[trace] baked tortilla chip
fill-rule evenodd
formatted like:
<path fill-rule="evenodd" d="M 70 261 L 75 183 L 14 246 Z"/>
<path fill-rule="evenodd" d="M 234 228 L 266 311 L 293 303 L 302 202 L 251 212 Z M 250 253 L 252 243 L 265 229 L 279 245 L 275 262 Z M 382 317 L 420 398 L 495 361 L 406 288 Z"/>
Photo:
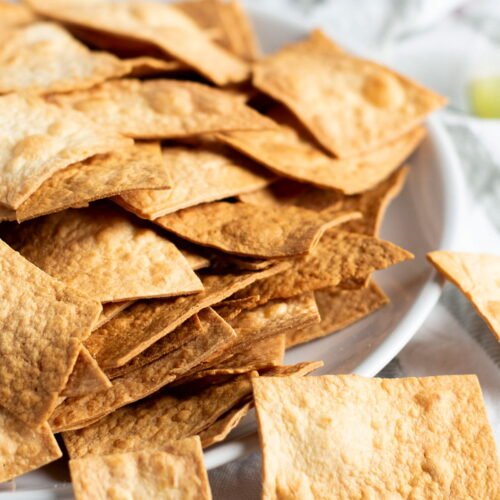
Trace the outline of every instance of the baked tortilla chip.
<path fill-rule="evenodd" d="M 111 382 L 85 347 L 82 347 L 79 354 L 75 365 L 66 385 L 61 393 L 61 397 L 75 397 L 105 390 L 111 387 Z"/>
<path fill-rule="evenodd" d="M 173 60 L 165 60 L 150 56 L 139 56 L 139 57 L 123 59 L 123 61 L 129 65 L 129 70 L 127 74 L 130 78 L 135 78 L 161 75 L 166 74 L 179 73 L 189 71 L 189 68 L 181 62 Z"/>
<path fill-rule="evenodd" d="M 62 453 L 48 425 L 44 424 L 38 429 L 31 428 L 21 421 L 16 418 L 4 409 L 0 409 L 0 483 L 11 480 L 16 477 L 36 469 L 61 457 Z"/>
<path fill-rule="evenodd" d="M 179 248 L 179 249 L 184 257 L 187 261 L 193 270 L 199 270 L 210 266 L 210 260 L 206 257 L 195 252 L 194 250 L 182 247 Z"/>
<path fill-rule="evenodd" d="M 293 498 L 340 499 L 363 498 L 497 498 L 499 493 L 498 466 L 494 439 L 488 421 L 478 380 L 473 375 L 396 379 L 367 379 L 354 375 L 278 378 L 254 377 L 253 385 L 263 457 L 263 499 Z"/>
<path fill-rule="evenodd" d="M 429 253 L 427 257 L 437 270 L 461 290 L 487 324 L 494 335 L 500 342 L 500 256 L 496 255 L 464 253 L 458 252 L 435 251 Z"/>
<path fill-rule="evenodd" d="M 69 461 L 69 466 L 76 500 L 105 500 L 111 497 L 146 498 L 165 499 L 212 500 L 206 469 L 204 465 L 200 440 L 197 436 L 167 444 L 160 450 L 149 450 L 103 456 L 93 456 Z"/>
<path fill-rule="evenodd" d="M 144 218 L 155 219 L 175 211 L 203 203 L 234 196 L 247 191 L 252 191 L 266 186 L 274 180 L 274 176 L 254 163 L 224 147 L 213 145 L 201 147 L 163 147 L 164 170 L 170 171 L 173 189 L 163 190 L 142 190 L 124 194 L 117 198 L 116 202 L 126 209 Z"/>
<path fill-rule="evenodd" d="M 29 0 L 28 4 L 38 13 L 61 22 L 114 36 L 115 38 L 130 39 L 156 46 L 167 55 L 188 65 L 208 79 L 219 85 L 246 80 L 249 75 L 248 65 L 215 43 L 193 22 L 179 10 L 164 4 L 152 2 L 119 2 L 96 0 Z"/>
<path fill-rule="evenodd" d="M 156 139 L 181 138 L 220 131 L 237 130 L 259 130 L 273 128 L 274 123 L 233 96 L 220 90 L 195 82 L 162 79 L 143 81 L 131 79 L 124 79 L 106 82 L 91 89 L 64 94 L 52 95 L 49 100 L 65 109 L 73 109 L 81 112 L 96 123 L 135 139 Z"/>
<path fill-rule="evenodd" d="M 94 331 L 102 326 L 128 307 L 134 303 L 134 301 L 124 301 L 122 302 L 110 303 L 106 303 L 102 305 L 102 311 L 96 323 L 93 327 L 93 331 Z"/>
<path fill-rule="evenodd" d="M 374 62 L 361 59 L 339 51 L 325 36 L 315 31 L 309 38 L 289 45 L 254 65 L 253 82 L 258 89 L 284 104 L 291 110 L 326 149 L 340 158 L 351 157 L 377 148 L 411 130 L 423 120 L 426 115 L 445 104 L 445 99 L 431 91 Z"/>
<path fill-rule="evenodd" d="M 158 393 L 147 399 L 120 409 L 86 428 L 63 433 L 63 438 L 71 459 L 92 455 L 98 455 L 139 450 L 145 448 L 160 449 L 168 442 L 199 434 L 215 422 L 229 410 L 251 398 L 252 388 L 249 375 L 243 375 L 234 378 L 230 381 L 223 384 L 199 388 L 190 391 L 185 388 L 172 389 Z"/>
<path fill-rule="evenodd" d="M 194 243 L 237 255 L 253 257 L 269 258 L 286 257 L 305 254 L 313 249 L 326 229 L 343 223 L 359 215 L 355 212 L 343 212 L 329 213 L 322 217 L 310 211 L 292 207 L 284 207 L 279 210 L 250 205 L 243 203 L 215 202 L 190 208 L 156 219 L 155 223 L 182 238 Z"/>
<path fill-rule="evenodd" d="M 56 432 L 64 430 L 78 429 L 98 420 L 121 407 L 144 398 L 157 391 L 177 378 L 218 351 L 234 338 L 235 334 L 232 328 L 218 315 L 212 309 L 206 309 L 200 313 L 200 320 L 204 326 L 203 330 L 193 339 L 187 342 L 183 346 L 147 365 L 125 375 L 114 379 L 112 387 L 104 391 L 97 393 L 75 398 L 68 398 L 57 407 L 51 417 L 51 428 Z"/>
<path fill-rule="evenodd" d="M 375 283 L 371 283 L 366 287 L 355 290 L 344 290 L 332 287 L 315 291 L 315 297 L 321 320 L 319 324 L 311 325 L 310 327 L 287 332 L 286 337 L 286 344 L 287 348 L 329 335 L 350 325 L 360 320 L 388 303 L 389 299 Z"/>
<path fill-rule="evenodd" d="M 137 143 L 132 146 L 115 152 L 95 156 L 82 162 L 79 162 L 59 171 L 41 185 L 16 211 L 16 217 L 19 222 L 62 210 L 66 208 L 82 206 L 89 202 L 134 190 L 168 188 L 171 184 L 170 172 L 162 168 L 163 164 L 159 143 Z"/>
<path fill-rule="evenodd" d="M 86 346 L 102 367 L 106 369 L 124 365 L 163 337 L 172 332 L 189 318 L 203 309 L 217 303 L 259 279 L 263 279 L 280 272 L 287 267 L 287 263 L 282 263 L 261 272 L 214 274 L 207 273 L 201 275 L 204 291 L 196 295 L 162 300 L 137 302 L 93 333 L 86 342 Z"/>
<path fill-rule="evenodd" d="M 38 98 L 13 94 L 0 97 L 0 108 L 7 119 L 3 120 L 0 127 L 1 152 L 0 171 L 0 204 L 7 208 L 16 209 L 50 176 L 73 163 L 86 159 L 96 154 L 105 153 L 128 146 L 130 141 L 93 123 L 80 113 L 69 110 L 62 110 Z"/>
<path fill-rule="evenodd" d="M 152 230 L 144 227 L 129 218 L 117 208 L 106 204 L 97 204 L 85 209 L 75 210 L 71 209 L 27 222 L 8 229 L 5 239 L 26 258 L 52 276 L 102 302 L 122 301 L 139 298 L 173 296 L 201 291 L 203 286 L 182 255 L 172 243 Z"/>
<path fill-rule="evenodd" d="M 0 25 L 3 29 L 6 27 L 15 27 L 27 25 L 37 20 L 35 14 L 25 6 L 17 3 L 12 3 L 8 1 L 2 0 L 0 2 Z"/>
<path fill-rule="evenodd" d="M 47 420 L 56 405 L 59 394 L 66 384 L 80 351 L 82 341 L 90 334 L 90 330 L 100 314 L 101 305 L 97 302 L 55 280 L 30 263 L 0 240 L 0 294 L 2 298 L 2 318 L 0 322 L 0 404 L 29 426 L 38 426 Z"/>

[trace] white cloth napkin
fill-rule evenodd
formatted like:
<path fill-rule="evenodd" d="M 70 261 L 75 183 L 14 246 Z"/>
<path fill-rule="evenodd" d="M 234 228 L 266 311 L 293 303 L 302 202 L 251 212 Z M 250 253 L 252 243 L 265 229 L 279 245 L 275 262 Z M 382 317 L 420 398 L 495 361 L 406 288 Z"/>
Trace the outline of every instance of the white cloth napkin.
<path fill-rule="evenodd" d="M 312 27 L 321 27 L 344 46 L 387 62 L 401 71 L 448 96 L 451 103 L 450 109 L 441 113 L 461 160 L 468 191 L 468 219 L 463 221 L 460 250 L 500 253 L 500 121 L 475 119 L 459 110 L 464 108 L 462 89 L 469 66 L 479 54 L 472 52 L 479 38 L 500 50 L 500 3 L 496 0 L 467 2 L 463 0 L 301 0 L 253 0 L 246 3 Z M 440 301 L 419 331 L 403 350 L 379 375 L 389 377 L 474 373 L 478 375 L 497 442 L 500 448 L 500 345 L 466 299 L 451 285 L 447 283 Z M 260 455 L 254 454 L 209 472 L 215 500 L 255 500 L 260 498 L 261 484 Z"/>

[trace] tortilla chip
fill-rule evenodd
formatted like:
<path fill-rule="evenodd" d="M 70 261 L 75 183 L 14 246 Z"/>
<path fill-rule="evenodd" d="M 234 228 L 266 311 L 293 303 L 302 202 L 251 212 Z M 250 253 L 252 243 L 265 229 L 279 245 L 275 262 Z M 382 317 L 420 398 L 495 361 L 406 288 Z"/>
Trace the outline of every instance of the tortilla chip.
<path fill-rule="evenodd" d="M 189 71 L 189 67 L 178 61 L 161 59 L 149 56 L 137 56 L 139 57 L 125 59 L 122 61 L 129 64 L 128 76 L 131 78 L 137 77 L 135 78 L 184 72 Z"/>
<path fill-rule="evenodd" d="M 235 294 L 233 298 L 241 298 L 249 296 L 260 296 L 260 303 L 263 304 L 272 299 L 292 297 L 298 294 L 321 289 L 351 282 L 358 287 L 364 285 L 367 278 L 373 271 L 385 269 L 391 266 L 414 258 L 411 253 L 389 242 L 369 236 L 341 231 L 328 231 L 321 239 L 319 245 L 303 258 L 293 260 L 291 267 L 272 279 L 264 279 Z"/>
<path fill-rule="evenodd" d="M 76 398 L 69 398 L 56 408 L 51 417 L 51 426 L 54 431 L 70 430 L 86 426 L 89 422 L 93 422 L 126 405 L 144 398 L 168 384 L 200 362 L 217 352 L 235 336 L 233 329 L 218 315 L 212 309 L 206 309 L 200 313 L 200 320 L 204 326 L 203 330 L 193 339 L 174 351 L 139 369 L 114 379 L 112 387 L 105 391 Z"/>
<path fill-rule="evenodd" d="M 132 39 L 154 45 L 170 56 L 188 65 L 208 79 L 219 85 L 246 80 L 249 75 L 248 65 L 215 43 L 193 22 L 179 10 L 165 4 L 150 2 L 117 2 L 97 0 L 93 1 L 83 0 L 29 0 L 28 4 L 38 13 L 61 22 L 86 28 L 112 35 L 117 38 Z"/>
<path fill-rule="evenodd" d="M 359 214 L 353 212 L 342 212 L 330 213 L 322 217 L 310 211 L 292 207 L 284 207 L 279 210 L 253 206 L 243 203 L 215 202 L 190 208 L 156 219 L 155 223 L 180 237 L 197 244 L 214 248 L 229 253 L 244 256 L 268 258 L 285 257 L 304 254 L 313 250 L 325 230 L 354 218 Z"/>
<path fill-rule="evenodd" d="M 487 324 L 499 342 L 500 339 L 500 256 L 495 255 L 440 251 L 433 251 L 426 256 L 436 269 L 461 290 Z"/>
<path fill-rule="evenodd" d="M 111 387 L 111 382 L 85 347 L 82 347 L 79 354 L 75 365 L 66 385 L 61 393 L 62 397 L 75 397 L 105 390 Z"/>
<path fill-rule="evenodd" d="M 368 287 L 357 290 L 344 290 L 332 287 L 315 291 L 315 298 L 321 318 L 321 322 L 304 329 L 286 332 L 286 344 L 287 348 L 329 335 L 358 321 L 387 304 L 389 300 L 382 290 L 373 282 Z"/>
<path fill-rule="evenodd" d="M 134 303 L 134 301 L 123 301 L 125 302 L 107 303 L 102 305 L 103 307 L 101 314 L 95 325 L 93 327 L 92 331 L 96 330 L 116 316 Z"/>
<path fill-rule="evenodd" d="M 293 117 L 280 109 L 271 112 L 271 117 L 279 123 L 279 128 L 259 131 L 238 131 L 219 133 L 215 137 L 277 173 L 283 176 L 320 187 L 339 190 L 347 194 L 356 194 L 372 188 L 389 176 L 413 151 L 425 136 L 425 129 L 417 127 L 387 142 L 376 149 L 351 158 L 343 159 L 334 158 L 326 153 L 314 143 Z"/>
<path fill-rule="evenodd" d="M 59 394 L 65 385 L 76 361 L 83 340 L 87 337 L 101 310 L 100 304 L 55 280 L 23 258 L 0 240 L 0 261 L 2 308 L 0 347 L 0 404 L 25 423 L 32 426 L 38 426 L 45 422 L 54 409 Z"/>
<path fill-rule="evenodd" d="M 199 270 L 210 266 L 210 260 L 206 257 L 195 252 L 194 250 L 180 247 L 179 249 L 181 253 L 187 261 L 190 266 L 193 270 Z"/>
<path fill-rule="evenodd" d="M 79 162 L 59 171 L 41 185 L 39 189 L 28 198 L 16 211 L 17 220 L 22 221 L 59 211 L 67 208 L 81 206 L 89 202 L 108 197 L 125 192 L 143 189 L 157 189 L 169 187 L 171 183 L 170 172 L 162 168 L 163 163 L 159 143 L 137 143 L 129 148 L 102 155 L 97 155 L 82 162 Z"/>
<path fill-rule="evenodd" d="M 17 211 L 6 208 L 4 208 L 0 206 L 0 222 L 13 221 L 17 220 L 16 219 L 16 212 Z"/>
<path fill-rule="evenodd" d="M 50 176 L 73 163 L 86 159 L 96 154 L 105 153 L 128 146 L 130 141 L 94 124 L 81 114 L 68 110 L 62 110 L 37 98 L 12 94 L 0 97 L 0 107 L 4 116 L 8 116 L 10 120 L 4 120 L 0 129 L 0 137 L 2 144 L 0 150 L 2 158 L 0 165 L 0 203 L 7 208 L 16 209 Z"/>
<path fill-rule="evenodd" d="M 354 375 L 278 378 L 254 377 L 253 385 L 263 457 L 263 499 L 289 498 L 498 498 L 498 464 L 492 432 L 488 422 L 479 384 L 475 376 L 454 376 L 396 379 L 367 379 Z"/>
<path fill-rule="evenodd" d="M 64 433 L 63 437 L 66 447 L 71 458 L 78 458 L 86 456 L 139 450 L 146 448 L 160 449 L 168 442 L 199 434 L 215 422 L 229 410 L 251 398 L 252 390 L 249 375 L 242 375 L 220 385 L 212 385 L 191 391 L 181 388 L 176 391 L 171 390 L 156 394 L 148 399 L 120 409 L 96 423 L 83 429 Z"/>
<path fill-rule="evenodd" d="M 36 469 L 61 457 L 62 453 L 48 425 L 44 424 L 38 429 L 32 429 L 5 410 L 0 409 L 0 483 L 11 480 L 16 477 Z"/>
<path fill-rule="evenodd" d="M 202 147 L 198 145 L 194 147 L 163 147 L 164 169 L 171 173 L 173 188 L 166 190 L 141 190 L 121 195 L 116 199 L 117 203 L 141 217 L 149 219 L 155 219 L 172 212 L 206 202 L 214 201 L 233 196 L 267 186 L 276 177 L 244 157 L 233 153 L 229 148 L 213 145 L 207 145 Z"/>
<path fill-rule="evenodd" d="M 192 293 L 203 290 L 201 282 L 181 254 L 173 244 L 153 231 L 138 224 L 113 206 L 104 204 L 97 204 L 85 209 L 75 210 L 71 209 L 27 222 L 14 228 L 8 229 L 5 239 L 26 258 L 52 276 L 102 302 L 122 301 L 144 297 L 164 297 Z"/>
<path fill-rule="evenodd" d="M 287 262 L 261 272 L 233 273 L 228 273 L 224 275 L 208 274 L 201 275 L 204 291 L 196 295 L 162 300 L 138 302 L 94 332 L 86 342 L 87 347 L 103 368 L 111 368 L 123 365 L 174 330 L 192 316 L 205 308 L 217 303 L 259 279 L 263 279 L 279 272 L 286 268 Z"/>
<path fill-rule="evenodd" d="M 69 461 L 69 463 L 75 496 L 77 500 L 90 500 L 116 498 L 150 498 L 161 499 L 211 500 L 212 496 L 204 463 L 200 440 L 198 436 L 166 444 L 161 450 L 149 450 L 103 456 L 94 456 Z"/>
<path fill-rule="evenodd" d="M 36 94 L 47 94 L 53 92 L 65 92 L 89 88 L 106 80 L 120 77 L 129 72 L 129 66 L 111 54 L 100 52 L 93 52 L 75 39 L 64 28 L 52 23 L 38 22 L 15 30 L 6 30 L 0 34 L 0 93 L 19 92 L 28 92 Z"/>
<path fill-rule="evenodd" d="M 81 112 L 100 125 L 137 139 L 157 139 L 180 138 L 219 131 L 236 130 L 260 130 L 274 127 L 274 123 L 233 96 L 222 91 L 199 83 L 174 80 L 154 80 L 142 81 L 131 79 L 123 79 L 106 82 L 91 89 L 49 96 L 50 101 L 66 109 L 73 109 Z"/>
<path fill-rule="evenodd" d="M 336 46 L 331 46 L 327 37 L 316 31 L 307 39 L 287 46 L 275 54 L 260 61 L 254 65 L 253 82 L 258 89 L 284 104 L 293 112 L 324 147 L 340 158 L 351 157 L 377 148 L 411 130 L 423 120 L 426 115 L 445 104 L 445 99 L 431 91 L 422 87 L 381 65 L 340 52 Z"/>
<path fill-rule="evenodd" d="M 3 29 L 7 27 L 17 27 L 27 25 L 36 21 L 37 18 L 33 12 L 25 6 L 17 3 L 12 3 L 8 1 L 2 0 L 0 2 L 0 25 Z"/>

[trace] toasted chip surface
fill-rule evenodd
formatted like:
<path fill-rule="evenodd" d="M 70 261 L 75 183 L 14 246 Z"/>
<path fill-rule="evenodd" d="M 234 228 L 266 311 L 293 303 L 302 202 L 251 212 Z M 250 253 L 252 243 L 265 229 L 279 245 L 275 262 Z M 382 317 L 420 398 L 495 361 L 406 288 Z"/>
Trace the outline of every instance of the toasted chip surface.
<path fill-rule="evenodd" d="M 141 190 L 121 195 L 117 201 L 122 206 L 145 218 L 154 219 L 175 211 L 202 203 L 223 199 L 266 186 L 274 179 L 273 175 L 242 156 L 233 153 L 227 148 L 215 145 L 203 147 L 198 146 L 194 147 L 163 147 L 164 169 L 171 173 L 172 189 L 164 190 Z"/>
<path fill-rule="evenodd" d="M 263 499 L 289 498 L 342 499 L 370 497 L 461 498 L 495 498 L 498 494 L 498 464 L 492 432 L 488 422 L 479 385 L 476 376 L 455 376 L 397 379 L 367 379 L 353 375 L 296 378 L 263 378 L 252 379 L 263 452 Z"/>
<path fill-rule="evenodd" d="M 48 425 L 44 424 L 35 430 L 16 418 L 6 410 L 0 408 L 0 483 L 7 481 L 30 471 L 38 468 L 61 457 L 62 453 Z"/>
<path fill-rule="evenodd" d="M 71 209 L 27 222 L 9 230 L 6 238 L 22 255 L 49 274 L 103 302 L 121 301 L 144 297 L 163 297 L 197 292 L 203 289 L 202 284 L 182 255 L 173 244 L 155 232 L 138 224 L 117 208 L 107 204 L 97 204 L 85 209 L 75 210 Z"/>
<path fill-rule="evenodd" d="M 496 337 L 500 342 L 500 256 L 496 255 L 440 251 L 428 253 L 428 259 L 442 274 L 459 288 L 474 306 Z"/>
<path fill-rule="evenodd" d="M 72 164 L 97 154 L 109 152 L 129 145 L 131 141 L 93 123 L 80 113 L 60 109 L 56 106 L 48 104 L 39 98 L 13 94 L 0 97 L 0 107 L 5 118 L 0 125 L 0 136 L 2 144 L 0 148 L 0 204 L 15 210 L 47 179 L 56 172 Z"/>
<path fill-rule="evenodd" d="M 46 421 L 56 405 L 59 394 L 65 385 L 76 361 L 83 340 L 87 337 L 101 310 L 100 304 L 54 279 L 30 263 L 0 240 L 0 271 L 2 278 L 0 285 L 0 295 L 2 299 L 2 316 L 0 320 L 2 335 L 0 339 L 0 404 L 28 425 L 37 426 Z"/>
<path fill-rule="evenodd" d="M 339 157 L 349 157 L 374 149 L 412 129 L 429 113 L 445 104 L 445 99 L 429 90 L 424 88 L 381 65 L 340 52 L 323 34 L 315 32 L 308 38 L 285 47 L 275 54 L 264 59 L 254 66 L 253 82 L 256 87 L 285 104 L 308 128 L 325 148 Z"/>
<path fill-rule="evenodd" d="M 160 450 L 148 450 L 103 456 L 94 456 L 70 461 L 70 469 L 76 500 L 102 500 L 121 497 L 136 498 L 150 498 L 170 500 L 178 498 L 190 500 L 211 500 L 211 494 L 204 464 L 200 440 L 197 436 L 167 444 Z"/>
<path fill-rule="evenodd" d="M 0 25 L 3 27 L 11 27 L 27 25 L 35 21 L 37 16 L 28 8 L 26 6 L 15 3 L 16 4 L 3 0 L 0 3 Z"/>
<path fill-rule="evenodd" d="M 108 303 L 103 304 L 103 309 L 99 318 L 95 325 L 93 327 L 93 331 L 100 327 L 109 321 L 121 312 L 134 303 L 134 301 L 122 301 L 124 302 Z"/>

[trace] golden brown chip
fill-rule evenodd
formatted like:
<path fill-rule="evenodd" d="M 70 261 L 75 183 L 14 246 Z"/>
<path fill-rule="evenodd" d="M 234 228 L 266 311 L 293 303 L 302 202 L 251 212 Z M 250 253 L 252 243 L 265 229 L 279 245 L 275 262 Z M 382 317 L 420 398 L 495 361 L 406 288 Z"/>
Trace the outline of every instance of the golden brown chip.
<path fill-rule="evenodd" d="M 141 56 L 137 57 L 124 59 L 123 62 L 129 64 L 129 69 L 127 74 L 130 78 L 152 76 L 182 72 L 190 70 L 187 66 L 178 61 L 161 59 L 150 56 Z"/>
<path fill-rule="evenodd" d="M 86 426 L 89 422 L 93 422 L 126 405 L 144 398 L 171 382 L 218 351 L 234 338 L 235 334 L 232 328 L 218 315 L 212 309 L 206 309 L 198 315 L 205 328 L 195 338 L 187 342 L 179 348 L 149 364 L 114 380 L 111 388 L 97 393 L 75 398 L 68 398 L 56 408 L 51 417 L 51 428 L 56 431 L 75 429 Z"/>
<path fill-rule="evenodd" d="M 471 375 L 397 379 L 367 379 L 355 375 L 279 378 L 260 377 L 252 379 L 263 454 L 263 499 L 290 498 L 340 499 L 362 498 L 497 498 L 499 493 L 498 464 L 493 436 L 488 421 L 477 377 Z"/>
<path fill-rule="evenodd" d="M 76 500 L 105 500 L 111 498 L 142 498 L 161 499 L 212 500 L 199 437 L 197 436 L 166 444 L 161 450 L 148 450 L 102 456 L 94 456 L 73 460 L 69 463 L 75 496 Z"/>
<path fill-rule="evenodd" d="M 89 208 L 77 210 L 71 209 L 31 221 L 7 230 L 6 241 L 33 263 L 52 276 L 80 290 L 102 302 L 121 301 L 144 297 L 163 297 L 197 292 L 203 289 L 202 284 L 182 255 L 173 244 L 150 229 L 143 227 L 129 218 L 117 208 L 104 204 L 96 204 Z"/>
<path fill-rule="evenodd" d="M 219 85 L 246 80 L 249 75 L 249 68 L 245 63 L 215 43 L 193 22 L 180 11 L 167 5 L 153 2 L 125 2 L 77 0 L 29 0 L 28 4 L 38 13 L 61 22 L 89 29 L 123 39 L 131 39 L 154 45 L 170 56 L 188 65 L 210 80 Z"/>
<path fill-rule="evenodd" d="M 4 409 L 0 409 L 0 483 L 7 481 L 38 468 L 61 457 L 62 453 L 48 425 L 44 424 L 35 430 L 16 418 Z M 0 4 L 0 16 L 2 11 Z"/>
<path fill-rule="evenodd" d="M 263 279 L 282 271 L 287 265 L 286 262 L 260 272 L 213 274 L 207 274 L 201 275 L 204 291 L 196 295 L 162 300 L 138 302 L 94 332 L 86 342 L 87 347 L 103 368 L 110 368 L 123 365 L 174 330 L 192 316 L 205 308 L 217 303 L 259 279 Z"/>
<path fill-rule="evenodd" d="M 2 0 L 0 2 L 0 25 L 2 28 L 9 27 L 24 26 L 36 21 L 36 16 L 30 9 L 23 5 L 16 3 L 12 3 L 8 1 Z"/>
<path fill-rule="evenodd" d="M 0 324 L 0 405 L 30 426 L 38 426 L 47 420 L 57 403 L 58 396 L 65 385 L 76 361 L 83 340 L 87 337 L 101 310 L 100 304 L 55 280 L 27 261 L 0 240 L 0 273 L 2 277 L 0 288 L 2 299 L 2 317 Z"/>
<path fill-rule="evenodd" d="M 0 177 L 0 204 L 7 208 L 16 209 L 50 176 L 73 163 L 86 159 L 96 154 L 105 153 L 128 146 L 131 141 L 93 123 L 80 113 L 69 110 L 62 110 L 55 106 L 48 104 L 39 98 L 13 94 L 0 97 L 0 108 L 7 119 L 3 120 L 0 129 L 1 148 Z"/>
<path fill-rule="evenodd" d="M 111 387 L 111 382 L 85 347 L 82 347 L 79 354 L 72 372 L 61 394 L 62 397 L 75 397 L 108 389 Z"/>
<path fill-rule="evenodd" d="M 253 82 L 258 89 L 286 105 L 302 122 L 325 148 L 341 158 L 351 157 L 377 148 L 411 130 L 423 120 L 426 115 L 445 104 L 445 99 L 431 91 L 420 86 L 383 66 L 341 52 L 321 33 L 315 32 L 307 39 L 287 46 L 275 54 L 266 58 L 255 64 Z"/>
<path fill-rule="evenodd" d="M 71 458 L 78 458 L 90 455 L 98 455 L 151 448 L 159 449 L 170 441 L 180 439 L 198 434 L 215 422 L 230 409 L 248 400 L 252 390 L 249 375 L 243 375 L 221 385 L 212 385 L 190 392 L 181 388 L 176 391 L 158 393 L 147 399 L 120 409 L 86 428 L 63 433 L 64 442 Z"/>
<path fill-rule="evenodd" d="M 103 308 L 100 316 L 98 320 L 94 326 L 92 331 L 96 330 L 109 321 L 121 312 L 134 303 L 134 301 L 125 301 L 123 302 L 109 303 L 103 304 Z"/>
<path fill-rule="evenodd" d="M 81 206 L 89 202 L 134 190 L 168 188 L 171 184 L 170 172 L 162 168 L 163 164 L 160 149 L 158 143 L 137 143 L 130 147 L 107 154 L 97 155 L 85 161 L 76 163 L 63 170 L 57 172 L 40 186 L 16 211 L 16 217 L 18 221 L 22 221 L 59 211 L 67 208 Z"/>
<path fill-rule="evenodd" d="M 330 287 L 315 291 L 315 297 L 321 320 L 319 324 L 312 325 L 307 328 L 286 332 L 286 344 L 287 348 L 318 338 L 328 335 L 344 328 L 356 322 L 370 314 L 389 302 L 388 298 L 374 282 L 367 287 L 363 287 L 357 290 L 342 290 L 335 287 Z"/>
<path fill-rule="evenodd" d="M 499 342 L 500 340 L 500 256 L 488 254 L 478 254 L 443 251 L 435 251 L 429 253 L 427 257 L 437 270 L 461 290 L 487 324 Z"/>
<path fill-rule="evenodd" d="M 356 212 L 341 211 L 320 216 L 310 211 L 294 207 L 284 207 L 279 210 L 265 207 L 258 207 L 243 203 L 216 202 L 189 208 L 160 218 L 153 221 L 158 225 L 193 243 L 218 249 L 228 253 L 244 256 L 269 258 L 294 256 L 304 254 L 312 250 L 325 230 L 359 216 Z"/>
<path fill-rule="evenodd" d="M 175 211 L 203 203 L 222 199 L 267 186 L 276 177 L 239 154 L 235 154 L 227 148 L 215 145 L 202 147 L 198 146 L 194 147 L 163 147 L 164 170 L 170 171 L 172 182 L 172 189 L 164 190 L 142 190 L 124 194 L 116 199 L 117 203 L 143 218 L 154 219 Z"/>
<path fill-rule="evenodd" d="M 236 98 L 220 90 L 198 83 L 174 80 L 156 80 L 142 81 L 131 79 L 124 79 L 106 82 L 91 89 L 64 94 L 52 95 L 50 101 L 66 109 L 73 109 L 81 112 L 100 125 L 137 139 L 155 139 L 180 138 L 219 131 L 238 130 L 258 130 L 274 128 L 273 122 L 246 105 Z"/>

